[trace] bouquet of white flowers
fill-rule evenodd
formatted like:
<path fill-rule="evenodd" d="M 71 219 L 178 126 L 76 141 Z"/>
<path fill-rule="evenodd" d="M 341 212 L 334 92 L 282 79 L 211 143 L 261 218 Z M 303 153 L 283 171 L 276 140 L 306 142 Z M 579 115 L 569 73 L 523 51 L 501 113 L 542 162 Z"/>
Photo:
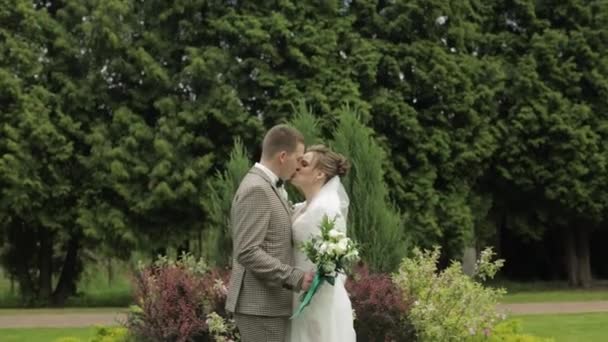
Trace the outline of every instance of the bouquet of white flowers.
<path fill-rule="evenodd" d="M 333 286 L 338 273 L 346 273 L 352 264 L 359 260 L 359 253 L 356 244 L 350 239 L 346 237 L 345 233 L 335 229 L 335 218 L 332 220 L 325 214 L 319 227 L 321 234 L 304 243 L 301 247 L 306 254 L 309 260 L 315 264 L 317 269 L 312 283 L 309 289 L 300 298 L 301 302 L 297 310 L 291 318 L 297 317 L 308 304 L 323 282 L 327 282 Z"/>

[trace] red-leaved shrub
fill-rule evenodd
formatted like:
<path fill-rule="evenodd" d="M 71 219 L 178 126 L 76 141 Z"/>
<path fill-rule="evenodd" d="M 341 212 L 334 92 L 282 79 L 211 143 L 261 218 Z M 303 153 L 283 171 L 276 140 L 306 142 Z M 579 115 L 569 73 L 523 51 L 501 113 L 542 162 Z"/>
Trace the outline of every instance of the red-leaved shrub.
<path fill-rule="evenodd" d="M 395 285 L 389 274 L 371 274 L 366 266 L 356 268 L 353 276 L 348 279 L 346 285 L 356 317 L 354 324 L 358 341 L 383 342 L 416 340 L 413 329 L 406 318 L 410 304 Z"/>
<path fill-rule="evenodd" d="M 204 293 L 205 315 L 211 312 L 215 312 L 223 317 L 227 317 L 228 314 L 225 310 L 225 306 L 227 295 L 227 287 L 230 277 L 230 271 L 225 269 L 220 269 L 216 268 L 209 271 L 201 280 L 204 289 Z"/>
<path fill-rule="evenodd" d="M 125 324 L 131 333 L 147 341 L 173 341 L 177 342 L 194 341 L 210 341 L 206 323 L 207 315 L 214 311 L 225 317 L 224 306 L 226 298 L 226 289 L 225 285 L 228 273 L 222 270 L 212 270 L 202 274 L 194 272 L 183 265 L 177 263 L 151 266 L 139 270 L 134 277 L 135 298 L 137 306 L 132 309 Z"/>

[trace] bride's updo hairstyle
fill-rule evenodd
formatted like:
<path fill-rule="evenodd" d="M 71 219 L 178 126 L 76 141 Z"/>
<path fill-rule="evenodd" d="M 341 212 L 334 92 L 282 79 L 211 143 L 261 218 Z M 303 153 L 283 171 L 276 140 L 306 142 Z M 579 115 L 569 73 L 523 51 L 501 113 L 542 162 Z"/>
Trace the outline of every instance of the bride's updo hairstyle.
<path fill-rule="evenodd" d="M 341 154 L 335 152 L 323 145 L 314 145 L 307 148 L 307 152 L 314 152 L 314 160 L 313 158 L 314 167 L 320 170 L 327 175 L 326 182 L 335 176 L 339 176 L 342 177 L 346 175 L 350 168 L 350 162 Z"/>

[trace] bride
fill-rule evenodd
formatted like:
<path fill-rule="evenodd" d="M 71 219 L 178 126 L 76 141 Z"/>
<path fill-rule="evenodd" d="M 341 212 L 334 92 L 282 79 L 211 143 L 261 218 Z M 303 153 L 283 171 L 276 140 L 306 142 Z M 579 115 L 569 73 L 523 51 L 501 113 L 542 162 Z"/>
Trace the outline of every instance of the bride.
<path fill-rule="evenodd" d="M 349 168 L 349 163 L 343 156 L 321 145 L 316 145 L 308 148 L 301 161 L 301 165 L 291 181 L 306 198 L 305 202 L 296 204 L 292 221 L 293 236 L 295 247 L 295 266 L 305 271 L 316 271 L 315 266 L 298 247 L 313 236 L 320 234 L 319 225 L 325 214 L 330 218 L 336 217 L 335 228 L 346 233 L 346 221 L 348 214 L 349 199 L 340 180 L 340 176 L 344 176 Z M 345 275 L 338 275 L 334 286 L 327 283 L 323 283 L 308 305 L 299 316 L 293 319 L 287 340 L 291 342 L 356 342 L 356 337 L 353 325 L 353 313 L 351 303 L 344 285 Z M 301 293 L 294 295 L 294 309 L 299 306 Z"/>

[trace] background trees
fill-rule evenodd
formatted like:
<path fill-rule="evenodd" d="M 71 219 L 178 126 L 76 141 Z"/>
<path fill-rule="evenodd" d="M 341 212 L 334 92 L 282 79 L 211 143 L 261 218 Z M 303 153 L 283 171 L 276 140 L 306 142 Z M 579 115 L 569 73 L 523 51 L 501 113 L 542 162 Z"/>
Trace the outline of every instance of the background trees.
<path fill-rule="evenodd" d="M 240 138 L 250 161 L 257 159 L 263 130 L 280 121 L 291 121 L 295 112 L 309 111 L 317 121 L 314 137 L 333 144 L 357 161 L 357 154 L 342 137 L 371 136 L 383 152 L 368 151 L 381 163 L 373 182 L 382 174 L 388 192 L 377 197 L 384 203 L 393 203 L 385 217 L 399 217 L 400 233 L 417 246 L 443 245 L 443 260 L 461 256 L 463 249 L 493 243 L 506 258 L 505 275 L 529 278 L 532 273 L 549 278 L 567 277 L 573 285 L 588 285 L 593 275 L 605 276 L 607 271 L 598 261 L 602 253 L 588 243 L 606 232 L 606 112 L 608 97 L 607 8 L 603 1 L 373 1 L 283 1 L 261 4 L 238 1 L 191 0 L 175 2 L 118 0 L 67 2 L 20 1 L 0 4 L 0 239 L 4 269 L 18 281 L 21 292 L 32 300 L 60 303 L 76 291 L 75 285 L 87 255 L 127 257 L 133 249 L 155 253 L 168 246 L 214 254 L 222 264 L 227 259 L 204 248 L 208 234 L 221 232 L 222 220 L 212 195 L 229 191 L 211 180 L 220 172 L 234 183 L 245 165 L 229 162 L 235 136 Z M 395 245 L 386 253 L 369 259 L 378 267 L 386 270 L 403 251 Z M 344 104 L 357 111 L 360 126 L 345 123 Z"/>

